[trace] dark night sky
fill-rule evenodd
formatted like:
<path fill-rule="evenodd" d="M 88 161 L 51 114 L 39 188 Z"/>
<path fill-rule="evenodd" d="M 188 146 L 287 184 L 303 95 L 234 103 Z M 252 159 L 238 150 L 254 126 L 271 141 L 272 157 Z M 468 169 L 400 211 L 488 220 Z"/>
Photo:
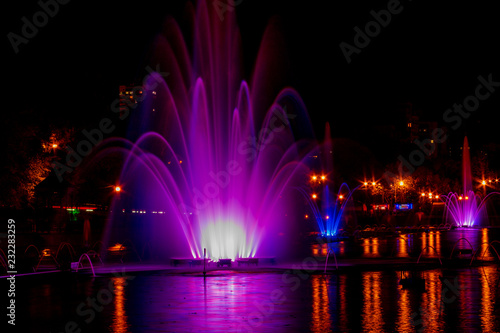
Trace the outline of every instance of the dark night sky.
<path fill-rule="evenodd" d="M 282 56 L 290 62 L 287 83 L 298 91 L 306 103 L 318 137 L 322 137 L 325 121 L 331 122 L 333 137 L 351 137 L 365 145 L 372 139 L 363 134 L 375 123 L 392 122 L 398 102 L 411 102 L 423 111 L 426 118 L 440 121 L 445 110 L 474 92 L 478 75 L 493 74 L 493 80 L 500 81 L 498 34 L 500 30 L 500 21 L 494 5 L 474 2 L 447 2 L 401 1 L 402 12 L 392 16 L 391 22 L 348 64 L 338 45 L 343 41 L 353 45 L 354 26 L 362 28 L 373 19 L 369 11 L 387 9 L 388 1 L 337 1 L 326 6 L 317 2 L 244 0 L 236 8 L 247 64 L 252 64 L 267 21 L 272 15 L 279 15 L 288 52 Z M 107 112 L 110 101 L 116 97 L 118 84 L 137 80 L 147 49 L 168 13 L 181 18 L 184 1 L 106 2 L 106 6 L 94 2 L 72 1 L 60 7 L 58 12 L 27 45 L 21 45 L 19 53 L 15 55 L 6 36 L 9 31 L 20 33 L 23 16 L 30 17 L 40 9 L 36 1 L 31 0 L 18 4 L 6 4 L 4 31 L 4 45 L 8 60 L 4 61 L 9 112 L 19 112 L 29 107 L 41 112 L 45 120 L 98 120 Z M 462 137 L 465 130 L 471 135 L 481 136 L 481 140 L 500 142 L 496 133 L 500 101 L 500 91 L 496 91 L 456 133 Z"/>

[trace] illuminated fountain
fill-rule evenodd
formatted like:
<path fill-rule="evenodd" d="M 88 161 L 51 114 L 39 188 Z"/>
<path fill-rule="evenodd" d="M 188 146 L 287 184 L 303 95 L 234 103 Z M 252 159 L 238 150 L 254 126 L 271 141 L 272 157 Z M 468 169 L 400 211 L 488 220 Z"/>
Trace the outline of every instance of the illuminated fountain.
<path fill-rule="evenodd" d="M 194 19 L 193 60 L 188 57 L 188 47 L 176 22 L 170 18 L 166 21 L 164 33 L 157 38 L 153 52 L 152 61 L 160 73 L 153 73 L 146 78 L 141 89 L 141 100 L 137 108 L 130 110 L 130 122 L 129 139 L 108 140 L 107 145 L 115 143 L 122 146 L 112 148 L 126 155 L 120 179 L 120 193 L 116 195 L 105 236 L 108 245 L 119 240 L 119 236 L 131 238 L 139 249 L 146 241 L 158 252 L 174 257 L 203 258 L 204 247 L 212 260 L 274 256 L 285 249 L 294 232 L 294 226 L 300 215 L 296 211 L 295 196 L 289 188 L 296 187 L 305 177 L 307 169 L 302 162 L 301 152 L 308 141 L 296 140 L 295 135 L 310 136 L 312 131 L 306 110 L 300 97 L 293 89 L 276 90 L 270 84 L 275 82 L 281 56 L 275 53 L 276 33 L 270 25 L 264 35 L 250 82 L 243 81 L 240 37 L 233 12 L 227 11 L 222 21 L 212 4 L 200 1 Z"/>
<path fill-rule="evenodd" d="M 319 195 L 315 193 L 310 194 L 307 190 L 300 188 L 299 190 L 304 196 L 315 220 L 317 222 L 320 234 L 324 237 L 340 237 L 337 233 L 344 220 L 344 226 L 348 223 L 345 221 L 353 216 L 354 212 L 354 206 L 352 200 L 352 195 L 359 187 L 359 186 L 351 190 L 346 183 L 342 183 L 339 188 L 337 194 L 332 190 L 332 186 L 328 185 L 332 180 L 328 179 L 328 175 L 332 175 L 333 170 L 332 151 L 333 148 L 329 125 L 327 122 L 325 132 L 325 140 L 322 145 L 318 145 L 315 153 L 321 165 L 319 166 L 324 172 L 320 175 L 312 174 L 310 181 L 314 190 L 318 185 L 322 187 Z"/>
<path fill-rule="evenodd" d="M 352 208 L 352 194 L 357 188 L 351 191 L 347 184 L 342 183 L 337 194 L 331 192 L 328 185 L 325 185 L 320 199 L 316 194 L 312 197 L 305 192 L 303 192 L 307 200 L 310 209 L 316 222 L 317 222 L 320 233 L 322 237 L 339 236 L 337 232 L 341 224 L 343 218 L 345 218 L 344 213 L 348 208 Z M 322 203 L 318 203 L 319 200 Z"/>
<path fill-rule="evenodd" d="M 470 155 L 468 141 L 467 137 L 465 137 L 462 152 L 462 168 L 463 190 L 462 194 L 451 193 L 442 196 L 446 204 L 445 215 L 446 222 L 449 218 L 454 222 L 456 227 L 471 227 L 479 224 L 483 221 L 488 219 L 485 205 L 490 197 L 499 192 L 491 192 L 483 198 L 480 193 L 475 193 L 472 186 L 472 178 L 470 160 Z"/>

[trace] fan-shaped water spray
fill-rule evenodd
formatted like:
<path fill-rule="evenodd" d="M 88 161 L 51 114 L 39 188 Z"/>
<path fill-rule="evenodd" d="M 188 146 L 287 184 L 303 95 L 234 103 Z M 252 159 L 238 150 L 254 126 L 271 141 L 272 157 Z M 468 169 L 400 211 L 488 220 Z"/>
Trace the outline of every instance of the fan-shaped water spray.
<path fill-rule="evenodd" d="M 497 192 L 492 192 L 483 197 L 481 194 L 474 192 L 472 184 L 472 178 L 470 156 L 469 146 L 467 137 L 465 137 L 462 152 L 462 172 L 463 190 L 462 194 L 454 193 L 451 192 L 442 196 L 446 204 L 445 215 L 446 220 L 450 219 L 454 221 L 456 227 L 471 227 L 475 225 L 484 224 L 484 221 L 488 219 L 485 205 L 490 197 L 499 193 Z"/>
<path fill-rule="evenodd" d="M 312 130 L 305 108 L 298 94 L 291 88 L 284 88 L 274 100 L 270 101 L 266 110 L 260 109 L 266 100 L 260 87 L 273 77 L 267 65 L 273 57 L 269 43 L 264 36 L 250 86 L 242 77 L 239 35 L 234 16 L 229 12 L 222 22 L 212 8 L 202 1 L 199 5 L 194 23 L 194 55 L 192 63 L 188 57 L 188 48 L 175 21 L 167 20 L 167 34 L 158 37 L 153 57 L 168 73 L 165 78 L 154 72 L 144 82 L 140 106 L 131 112 L 130 140 L 122 140 L 127 152 L 120 180 L 121 191 L 114 203 L 106 238 L 111 240 L 115 231 L 123 236 L 127 232 L 134 241 L 149 242 L 156 248 L 161 247 L 172 256 L 185 256 L 187 248 L 192 257 L 201 258 L 205 247 L 211 259 L 249 257 L 275 254 L 275 250 L 286 242 L 286 235 L 293 232 L 295 203 L 287 189 L 298 185 L 308 170 L 302 162 L 302 142 L 295 139 L 297 133 L 311 136 Z"/>
<path fill-rule="evenodd" d="M 325 127 L 325 138 L 323 142 L 315 147 L 313 156 L 316 162 L 314 167 L 320 169 L 321 176 L 314 174 L 309 178 L 314 191 L 318 190 L 318 194 L 307 192 L 311 189 L 299 188 L 299 190 L 305 198 L 314 219 L 317 223 L 320 235 L 324 237 L 338 237 L 337 232 L 341 225 L 341 221 L 351 218 L 354 213 L 354 207 L 352 197 L 353 193 L 360 187 L 356 186 L 352 191 L 346 183 L 342 183 L 338 188 L 337 194 L 333 189 L 334 185 L 333 177 L 334 172 L 333 163 L 333 146 L 330 126 L 328 122 Z M 345 213 L 349 210 L 348 214 Z"/>
<path fill-rule="evenodd" d="M 341 224 L 342 219 L 345 217 L 344 214 L 350 204 L 352 207 L 352 195 L 359 186 L 351 191 L 349 187 L 346 183 L 342 183 L 337 193 L 332 193 L 328 185 L 325 185 L 321 196 L 321 200 L 318 198 L 312 198 L 306 191 L 302 191 L 315 220 L 317 222 L 320 234 L 324 237 L 337 236 L 337 232 Z M 318 203 L 319 200 L 322 203 Z"/>

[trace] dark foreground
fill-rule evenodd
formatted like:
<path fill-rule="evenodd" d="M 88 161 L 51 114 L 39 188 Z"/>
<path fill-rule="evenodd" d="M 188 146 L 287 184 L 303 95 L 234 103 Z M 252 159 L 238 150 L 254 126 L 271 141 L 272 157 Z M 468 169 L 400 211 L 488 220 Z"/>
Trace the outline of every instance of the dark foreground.
<path fill-rule="evenodd" d="M 151 270 L 145 266 L 128 263 L 96 268 L 96 278 L 87 269 L 84 273 L 58 272 L 16 277 L 15 287 L 16 317 L 15 331 L 22 332 L 271 332 L 424 332 L 500 332 L 500 268 L 493 249 L 486 245 L 499 237 L 499 229 L 477 229 L 407 235 L 399 237 L 371 237 L 351 243 L 331 244 L 339 260 L 339 270 L 330 257 L 326 276 L 322 274 L 324 269 L 323 246 L 308 247 L 309 255 L 293 263 L 268 267 L 210 268 L 205 279 L 199 268 L 161 266 L 162 270 Z M 468 266 L 470 254 L 465 253 L 460 263 L 447 259 L 456 243 L 456 249 L 467 249 L 470 245 L 491 259 L 485 266 L 476 262 L 472 267 Z M 401 278 L 412 276 L 424 279 L 404 289 L 399 283 Z M 3 277 L 0 281 L 0 290 L 5 293 L 9 288 L 9 281 Z M 415 255 L 422 253 L 425 257 L 417 265 Z M 3 327 L 8 318 L 4 315 Z M 443 267 L 438 261 L 443 258 Z M 463 241 L 464 236 L 471 244 Z"/>
<path fill-rule="evenodd" d="M 494 264 L 482 267 L 455 269 L 433 269 L 420 272 L 425 281 L 425 290 L 417 288 L 404 289 L 398 284 L 400 271 L 369 271 L 357 270 L 325 276 L 321 274 L 310 275 L 303 271 L 294 276 L 291 271 L 261 272 L 212 271 L 205 279 L 198 273 L 173 274 L 157 272 L 136 274 L 117 272 L 113 275 L 93 278 L 87 275 L 63 274 L 17 278 L 16 331 L 31 332 L 80 332 L 197 332 L 201 331 L 220 332 L 269 332 L 388 331 L 413 332 L 422 330 L 429 331 L 467 332 L 476 331 L 500 331 L 500 272 Z"/>

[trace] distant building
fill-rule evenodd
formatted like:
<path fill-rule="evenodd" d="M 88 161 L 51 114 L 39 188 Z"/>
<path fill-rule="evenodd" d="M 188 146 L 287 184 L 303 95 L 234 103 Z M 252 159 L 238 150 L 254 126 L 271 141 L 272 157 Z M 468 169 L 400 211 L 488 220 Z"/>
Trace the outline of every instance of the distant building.
<path fill-rule="evenodd" d="M 435 130 L 439 128 L 447 134 L 447 127 L 439 127 L 437 121 L 427 121 L 422 119 L 422 112 L 414 107 L 412 103 L 404 103 L 402 107 L 406 120 L 406 130 L 407 134 L 401 141 L 414 144 L 421 143 L 425 143 L 428 145 L 435 145 L 433 153 L 427 158 L 432 159 L 441 156 L 448 156 L 449 152 L 447 146 L 447 141 L 440 143 L 434 142 L 433 134 L 435 133 Z"/>

